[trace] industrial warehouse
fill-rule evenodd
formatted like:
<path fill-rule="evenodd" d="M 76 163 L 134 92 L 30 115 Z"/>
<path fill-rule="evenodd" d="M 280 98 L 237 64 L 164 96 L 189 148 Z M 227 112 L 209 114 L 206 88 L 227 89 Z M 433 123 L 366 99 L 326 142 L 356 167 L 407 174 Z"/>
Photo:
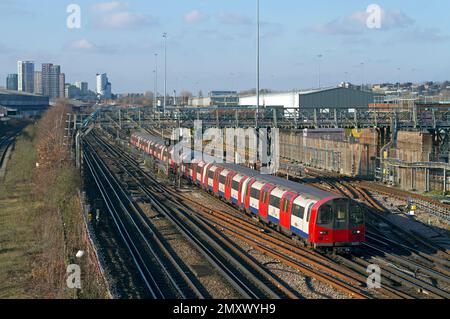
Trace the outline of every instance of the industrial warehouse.
<path fill-rule="evenodd" d="M 49 98 L 44 96 L 21 92 L 4 90 L 0 89 L 0 110 L 3 109 L 4 118 L 23 118 L 40 116 L 46 111 L 49 106 Z"/>

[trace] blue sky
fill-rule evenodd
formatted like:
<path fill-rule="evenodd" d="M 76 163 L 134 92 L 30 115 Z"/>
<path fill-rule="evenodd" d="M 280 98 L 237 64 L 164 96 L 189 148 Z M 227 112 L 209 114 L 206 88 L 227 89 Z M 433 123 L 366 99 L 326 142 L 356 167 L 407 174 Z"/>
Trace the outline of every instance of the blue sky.
<path fill-rule="evenodd" d="M 162 89 L 162 32 L 168 32 L 168 81 L 169 93 L 174 89 L 191 91 L 219 89 L 247 89 L 255 87 L 255 0 L 160 0 L 98 1 L 76 0 L 0 0 L 0 76 L 3 83 L 7 73 L 16 72 L 16 59 L 30 59 L 40 63 L 51 62 L 61 65 L 69 82 L 85 80 L 93 87 L 96 73 L 107 72 L 115 92 L 140 92 L 153 89 L 154 53 L 159 53 L 159 88 Z M 319 54 L 323 56 L 320 63 L 322 85 L 334 85 L 343 80 L 349 80 L 354 83 L 366 82 L 443 80 L 450 79 L 450 18 L 450 2 L 439 0 L 381 1 L 337 0 L 304 1 L 300 0 L 261 0 L 261 87 L 284 90 L 318 86 Z M 382 29 L 369 29 L 366 25 L 366 7 L 374 2 L 382 8 Z M 66 7 L 73 3 L 81 6 L 82 29 L 68 29 Z"/>

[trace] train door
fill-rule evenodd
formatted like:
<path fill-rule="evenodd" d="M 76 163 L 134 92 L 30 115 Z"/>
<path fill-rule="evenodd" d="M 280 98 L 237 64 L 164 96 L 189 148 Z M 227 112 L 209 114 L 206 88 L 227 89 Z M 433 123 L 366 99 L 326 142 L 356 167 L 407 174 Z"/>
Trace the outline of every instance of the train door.
<path fill-rule="evenodd" d="M 311 223 L 312 208 L 314 205 L 314 201 L 300 196 L 293 201 L 293 204 L 291 210 L 291 230 L 298 235 L 307 239 L 309 239 L 310 230 L 309 229 L 310 221 Z"/>
<path fill-rule="evenodd" d="M 261 217 L 268 221 L 268 210 L 270 195 L 271 192 L 275 187 L 269 184 L 267 184 L 262 187 L 260 194 L 259 203 L 259 213 Z"/>
<path fill-rule="evenodd" d="M 216 194 L 218 194 L 219 190 L 220 174 L 223 170 L 223 168 L 217 168 L 214 174 L 213 192 Z"/>
<path fill-rule="evenodd" d="M 225 199 L 228 199 L 226 200 L 231 201 L 232 192 L 233 180 L 236 175 L 236 173 L 234 172 L 230 172 L 227 177 L 225 189 Z"/>
<path fill-rule="evenodd" d="M 212 165 L 213 164 L 206 164 L 203 169 L 202 178 L 202 186 L 204 189 L 208 189 L 209 177 L 209 171 Z"/>
<path fill-rule="evenodd" d="M 201 187 L 202 185 L 202 173 L 205 166 L 206 165 L 202 162 L 200 162 L 197 166 L 196 174 L 197 186 Z"/>
<path fill-rule="evenodd" d="M 250 210 L 250 195 L 252 186 L 256 181 L 253 179 L 251 179 L 248 183 L 244 190 L 245 193 L 243 194 L 244 198 L 244 202 L 245 208 L 246 210 Z"/>
<path fill-rule="evenodd" d="M 197 170 L 198 164 L 196 163 L 192 163 L 194 164 L 191 164 L 192 169 L 191 170 L 192 182 L 195 184 L 197 181 Z"/>
<path fill-rule="evenodd" d="M 310 234 L 310 224 L 314 222 L 312 219 L 312 214 L 313 208 L 316 202 L 312 200 L 307 200 L 305 203 L 305 214 L 302 225 L 302 232 L 306 234 Z"/>
<path fill-rule="evenodd" d="M 333 201 L 334 225 L 332 234 L 333 234 L 332 238 L 333 242 L 342 242 L 346 243 L 351 242 L 351 231 L 349 231 L 351 228 L 349 218 L 349 203 L 348 199 L 337 199 Z"/>
<path fill-rule="evenodd" d="M 242 177 L 242 178 L 239 182 L 238 194 L 237 196 L 238 206 L 240 207 L 244 206 L 245 199 L 245 195 L 249 179 L 248 177 Z"/>
<path fill-rule="evenodd" d="M 225 197 L 227 181 L 228 181 L 228 176 L 230 172 L 227 170 L 222 170 L 219 175 L 218 193 L 220 197 Z"/>
<path fill-rule="evenodd" d="M 292 205 L 293 201 L 297 195 L 298 194 L 292 193 L 285 193 L 283 197 L 281 202 L 280 215 L 280 226 L 286 230 L 291 231 L 291 215 Z"/>

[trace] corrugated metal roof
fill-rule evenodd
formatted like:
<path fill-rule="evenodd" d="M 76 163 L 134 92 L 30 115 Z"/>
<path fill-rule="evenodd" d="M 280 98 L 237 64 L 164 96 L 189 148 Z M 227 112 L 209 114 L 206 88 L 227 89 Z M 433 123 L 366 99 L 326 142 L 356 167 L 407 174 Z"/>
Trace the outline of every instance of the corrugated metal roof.
<path fill-rule="evenodd" d="M 39 95 L 25 92 L 19 91 L 13 91 L 0 88 L 0 94 L 5 95 L 18 95 L 27 96 L 38 97 L 42 97 L 42 95 Z"/>

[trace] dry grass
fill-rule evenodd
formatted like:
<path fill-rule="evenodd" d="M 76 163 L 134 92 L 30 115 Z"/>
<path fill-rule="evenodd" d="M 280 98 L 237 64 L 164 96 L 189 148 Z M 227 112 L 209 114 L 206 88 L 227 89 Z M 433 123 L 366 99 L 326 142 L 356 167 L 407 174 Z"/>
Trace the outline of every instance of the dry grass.
<path fill-rule="evenodd" d="M 30 126 L 17 141 L 11 160 L 8 165 L 8 170 L 4 182 L 0 187 L 0 298 L 29 298 L 34 297 L 31 281 L 31 261 L 37 254 L 37 239 L 33 231 L 32 222 L 33 216 L 39 208 L 39 202 L 30 200 L 34 185 L 31 184 L 33 168 L 35 164 L 35 159 L 32 140 L 36 129 Z"/>
<path fill-rule="evenodd" d="M 91 254 L 81 260 L 75 260 L 75 255 L 78 250 L 88 250 L 78 192 L 81 182 L 79 174 L 70 161 L 66 143 L 63 138 L 65 115 L 68 111 L 64 106 L 51 109 L 36 126 L 29 126 L 18 140 L 8 167 L 4 185 L 0 185 L 0 298 L 104 298 L 106 294 L 105 287 Z M 66 267 L 72 263 L 77 263 L 82 269 L 82 290 L 76 293 L 66 287 Z M 41 165 L 36 169 L 36 161 Z"/>

